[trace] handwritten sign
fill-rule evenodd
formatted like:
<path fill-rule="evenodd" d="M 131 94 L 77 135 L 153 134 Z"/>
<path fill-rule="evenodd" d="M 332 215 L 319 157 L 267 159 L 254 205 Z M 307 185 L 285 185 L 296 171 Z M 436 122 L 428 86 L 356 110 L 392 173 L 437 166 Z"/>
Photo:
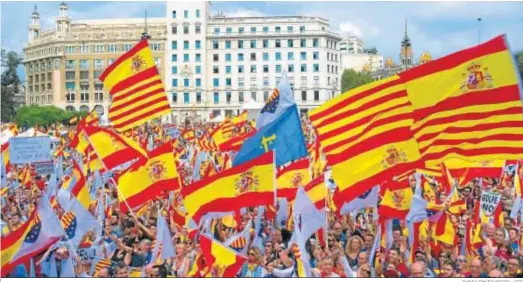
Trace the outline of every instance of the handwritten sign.
<path fill-rule="evenodd" d="M 52 174 L 54 171 L 54 165 L 52 161 L 48 161 L 50 162 L 42 162 L 33 164 L 35 165 L 36 172 L 39 174 Z"/>
<path fill-rule="evenodd" d="M 486 191 L 483 191 L 481 196 L 480 205 L 484 215 L 490 217 L 493 215 L 501 199 L 501 195 L 499 194 Z"/>
<path fill-rule="evenodd" d="M 24 164 L 40 162 L 44 162 L 51 161 L 51 144 L 49 136 L 41 136 L 37 137 L 14 137 L 9 139 L 9 150 L 10 162 L 13 164 Z"/>
<path fill-rule="evenodd" d="M 82 261 L 91 262 L 96 258 L 96 249 L 91 247 L 92 248 L 82 248 L 77 250 L 79 256 Z"/>

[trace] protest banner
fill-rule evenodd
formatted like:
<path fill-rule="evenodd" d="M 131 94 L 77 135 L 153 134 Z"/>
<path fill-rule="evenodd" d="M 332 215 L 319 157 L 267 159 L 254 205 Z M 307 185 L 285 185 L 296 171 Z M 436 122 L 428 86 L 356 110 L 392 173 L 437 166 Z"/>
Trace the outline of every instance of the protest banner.
<path fill-rule="evenodd" d="M 49 136 L 40 136 L 36 137 L 14 137 L 9 139 L 9 150 L 10 162 L 13 164 L 24 164 L 40 162 L 44 162 L 51 161 L 51 144 Z"/>
<path fill-rule="evenodd" d="M 54 165 L 52 161 L 47 161 L 49 162 L 42 162 L 34 163 L 35 168 L 37 173 L 40 174 L 52 174 L 54 171 Z"/>
<path fill-rule="evenodd" d="M 87 262 L 92 262 L 96 257 L 96 248 L 92 247 L 88 247 L 90 248 L 81 248 L 77 250 L 80 260 Z"/>
<path fill-rule="evenodd" d="M 481 197 L 480 206 L 482 211 L 485 216 L 491 217 L 499 204 L 501 199 L 501 195 L 496 193 L 485 191 L 483 191 Z"/>

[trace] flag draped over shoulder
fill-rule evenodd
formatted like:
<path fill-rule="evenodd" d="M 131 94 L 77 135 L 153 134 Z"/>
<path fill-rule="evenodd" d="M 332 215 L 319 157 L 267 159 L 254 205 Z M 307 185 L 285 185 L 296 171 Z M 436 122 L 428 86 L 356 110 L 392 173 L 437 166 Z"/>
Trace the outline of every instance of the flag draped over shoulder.
<path fill-rule="evenodd" d="M 120 209 L 124 212 L 128 210 L 127 205 L 132 209 L 139 206 L 149 200 L 154 199 L 158 196 L 163 196 L 167 195 L 168 191 L 172 191 L 178 189 L 180 185 L 179 175 L 177 171 L 174 157 L 172 147 L 170 143 L 167 143 L 149 153 L 149 158 L 145 164 L 135 163 L 118 178 L 118 185 L 120 200 Z"/>
<path fill-rule="evenodd" d="M 247 258 L 237 253 L 231 249 L 222 245 L 221 243 L 210 238 L 207 235 L 203 234 L 200 237 L 200 246 L 207 265 L 210 269 L 208 269 L 212 275 L 212 277 L 226 277 L 231 278 L 235 277 L 242 265 L 246 262 Z"/>
<path fill-rule="evenodd" d="M 500 36 L 480 45 L 460 51 L 417 67 L 400 74 L 401 78 L 405 83 L 409 99 L 412 103 L 414 122 L 412 129 L 419 146 L 419 150 L 428 166 L 436 165 L 450 158 L 460 158 L 467 161 L 477 161 L 519 159 L 523 158 L 523 108 L 521 85 L 518 85 L 518 76 L 512 54 L 509 49 L 505 36 Z"/>
<path fill-rule="evenodd" d="M 311 179 L 309 168 L 309 158 L 305 158 L 290 164 L 282 169 L 278 170 L 276 178 L 277 194 L 277 198 L 285 198 L 289 201 L 294 200 L 298 187 L 306 185 Z"/>
<path fill-rule="evenodd" d="M 364 85 L 346 92 L 310 112 L 309 116 L 312 123 L 316 128 L 322 149 L 327 158 L 327 165 L 332 166 L 332 176 L 339 188 L 339 192 L 334 198 L 336 205 L 341 207 L 344 202 L 348 202 L 369 190 L 374 186 L 410 170 L 414 170 L 420 166 L 421 158 L 416 141 L 413 137 L 411 130 L 413 124 L 412 109 L 404 86 L 397 75 L 384 80 Z"/>
<path fill-rule="evenodd" d="M 200 221 L 201 217 L 207 213 L 214 212 L 223 213 L 237 211 L 244 207 L 250 207 L 264 205 L 271 205 L 275 204 L 275 178 L 274 155 L 271 151 L 253 160 L 211 176 L 182 188 L 181 193 L 186 208 L 189 216 L 197 223 Z"/>
<path fill-rule="evenodd" d="M 171 110 L 160 76 L 147 40 L 142 40 L 119 58 L 105 70 L 99 78 L 104 84 L 105 89 L 112 95 L 112 103 L 109 109 L 109 117 L 114 127 L 118 132 L 122 132 L 137 126 L 171 112 Z"/>

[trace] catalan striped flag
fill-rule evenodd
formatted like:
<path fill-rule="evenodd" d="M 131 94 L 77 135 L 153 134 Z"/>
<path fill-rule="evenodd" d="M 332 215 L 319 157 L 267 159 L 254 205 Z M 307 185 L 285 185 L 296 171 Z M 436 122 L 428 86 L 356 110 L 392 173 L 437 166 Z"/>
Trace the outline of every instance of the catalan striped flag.
<path fill-rule="evenodd" d="M 24 240 L 31 229 L 37 216 L 35 209 L 32 213 L 28 221 L 27 221 L 18 228 L 13 231 L 6 236 L 2 236 L 1 253 L 1 267 L 2 277 L 4 277 L 9 273 L 6 273 L 7 269 L 4 268 L 15 256 L 23 245 Z"/>
<path fill-rule="evenodd" d="M 84 132 L 88 141 L 101 160 L 104 164 L 107 170 L 110 170 L 122 164 L 135 159 L 139 159 L 143 162 L 147 155 L 146 151 L 133 141 L 106 128 L 90 126 L 83 129 Z"/>
<path fill-rule="evenodd" d="M 141 163 L 135 163 L 118 178 L 118 183 L 120 202 L 120 210 L 124 212 L 128 211 L 128 207 L 132 209 L 139 206 L 148 200 L 154 199 L 159 196 L 164 196 L 170 191 L 177 190 L 180 186 L 180 181 L 170 143 L 167 143 L 149 153 L 149 158 L 145 164 Z"/>
<path fill-rule="evenodd" d="M 460 158 L 467 161 L 479 161 L 517 159 L 523 158 L 523 117 L 522 87 L 518 82 L 517 70 L 505 36 L 499 36 L 491 40 L 471 48 L 463 50 L 409 70 L 399 75 L 405 84 L 414 112 L 414 124 L 412 128 L 423 158 L 428 166 L 436 165 L 450 158 Z"/>
<path fill-rule="evenodd" d="M 219 149 L 214 140 L 208 140 L 207 138 L 203 137 L 197 139 L 197 143 L 200 149 L 200 151 L 216 151 Z"/>
<path fill-rule="evenodd" d="M 92 276 L 96 278 L 98 278 L 99 273 L 102 269 L 111 267 L 112 263 L 110 259 L 105 259 L 99 259 L 94 265 L 94 267 L 92 271 Z"/>
<path fill-rule="evenodd" d="M 420 167 L 421 159 L 416 141 L 413 137 L 411 128 L 413 124 L 412 109 L 404 85 L 397 75 L 384 80 L 368 84 L 351 90 L 329 101 L 310 112 L 309 117 L 317 132 L 322 149 L 327 158 L 327 165 L 332 166 L 332 176 L 339 188 L 339 192 L 334 199 L 337 206 L 343 206 L 343 202 L 348 202 L 369 190 L 374 186 L 410 170 Z"/>
<path fill-rule="evenodd" d="M 214 212 L 219 213 L 232 212 L 237 211 L 244 207 L 249 207 L 273 204 L 275 203 L 275 178 L 274 155 L 271 151 L 253 160 L 249 161 L 237 166 L 184 187 L 182 187 L 181 192 L 185 206 L 189 215 L 197 223 L 200 221 L 201 217 L 208 213 Z"/>
<path fill-rule="evenodd" d="M 378 208 L 378 212 L 380 217 L 387 218 L 392 218 L 405 219 L 410 210 L 411 202 L 413 196 L 413 192 L 408 180 L 405 180 L 400 182 L 394 181 L 390 181 L 384 184 L 382 188 L 385 189 L 384 195 Z"/>
<path fill-rule="evenodd" d="M 277 198 L 286 198 L 289 202 L 294 200 L 298 187 L 306 185 L 307 183 L 311 181 L 311 177 L 309 169 L 309 158 L 304 158 L 278 170 L 276 178 L 277 194 Z"/>
<path fill-rule="evenodd" d="M 318 210 L 325 208 L 327 199 L 327 188 L 325 184 L 325 179 L 323 174 L 318 177 L 314 179 L 305 186 L 304 189 L 306 193 Z"/>
<path fill-rule="evenodd" d="M 247 258 L 243 256 L 229 248 L 224 246 L 219 242 L 210 238 L 207 235 L 203 234 L 200 237 L 200 246 L 202 253 L 205 258 L 206 265 L 209 266 L 212 277 L 224 277 L 231 278 L 236 277 L 237 273 L 241 267 L 247 260 Z"/>
<path fill-rule="evenodd" d="M 109 118 L 112 122 L 113 127 L 119 132 L 122 132 L 162 116 L 170 113 L 171 109 L 156 65 L 147 40 L 142 40 L 119 58 L 105 70 L 99 78 L 104 84 L 105 89 L 112 95 L 112 103 L 109 109 Z"/>

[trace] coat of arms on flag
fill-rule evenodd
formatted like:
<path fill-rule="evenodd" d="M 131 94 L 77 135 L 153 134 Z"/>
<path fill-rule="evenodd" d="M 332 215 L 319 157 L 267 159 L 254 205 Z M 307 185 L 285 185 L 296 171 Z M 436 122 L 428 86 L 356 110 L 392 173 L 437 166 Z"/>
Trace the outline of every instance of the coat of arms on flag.
<path fill-rule="evenodd" d="M 239 195 L 248 192 L 254 192 L 258 190 L 259 183 L 258 176 L 253 174 L 252 170 L 248 170 L 240 175 L 236 180 L 236 194 Z"/>

